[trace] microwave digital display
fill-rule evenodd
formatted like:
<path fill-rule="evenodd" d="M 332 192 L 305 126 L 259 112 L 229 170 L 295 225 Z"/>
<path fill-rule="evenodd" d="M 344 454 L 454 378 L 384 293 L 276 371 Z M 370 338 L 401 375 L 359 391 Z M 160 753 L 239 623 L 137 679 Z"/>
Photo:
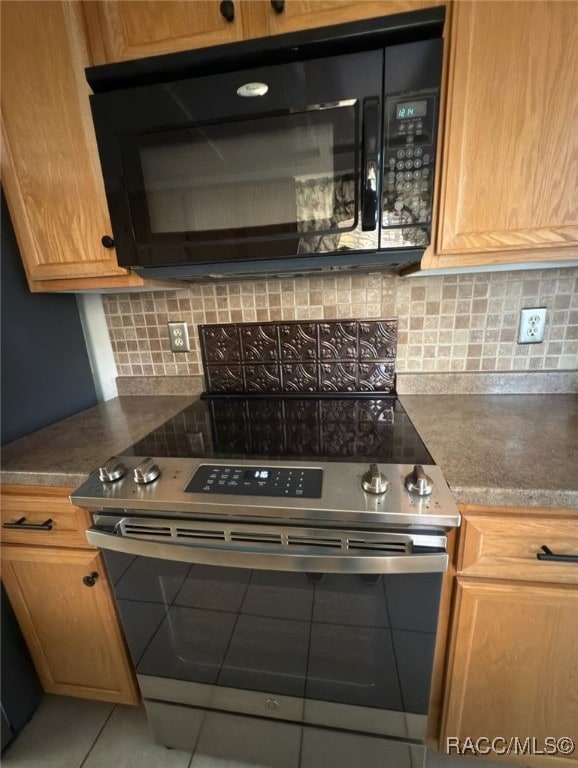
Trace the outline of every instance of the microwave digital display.
<path fill-rule="evenodd" d="M 424 100 L 401 103 L 397 104 L 396 115 L 397 119 L 402 119 L 422 117 L 426 115 L 427 111 L 427 100 Z"/>

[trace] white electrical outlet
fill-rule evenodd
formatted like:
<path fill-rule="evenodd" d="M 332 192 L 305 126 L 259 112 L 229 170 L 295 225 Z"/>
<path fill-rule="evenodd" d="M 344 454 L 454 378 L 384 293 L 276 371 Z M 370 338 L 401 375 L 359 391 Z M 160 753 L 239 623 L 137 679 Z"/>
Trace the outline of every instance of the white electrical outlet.
<path fill-rule="evenodd" d="M 180 321 L 168 322 L 169 336 L 171 348 L 172 352 L 185 352 L 190 351 L 190 347 L 187 323 Z"/>
<path fill-rule="evenodd" d="M 525 308 L 521 310 L 518 340 L 518 344 L 538 343 L 543 342 L 545 326 L 547 307 L 540 307 L 538 308 Z"/>

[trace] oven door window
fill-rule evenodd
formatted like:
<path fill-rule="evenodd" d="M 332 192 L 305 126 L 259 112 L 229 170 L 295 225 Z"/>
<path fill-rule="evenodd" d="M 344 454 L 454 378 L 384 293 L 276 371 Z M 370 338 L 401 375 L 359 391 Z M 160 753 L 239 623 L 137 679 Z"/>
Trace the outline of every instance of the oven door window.
<path fill-rule="evenodd" d="M 356 228 L 359 206 L 359 119 L 357 101 L 347 101 L 294 112 L 123 137 L 121 143 L 125 181 L 137 243 L 143 247 L 165 244 L 182 245 L 239 239 L 290 238 L 311 235 L 333 238 L 332 249 L 338 247 L 340 233 Z"/>
<path fill-rule="evenodd" d="M 289 573 L 195 565 L 105 552 L 128 643 L 137 674 L 305 699 L 421 714 L 427 713 L 441 582 L 441 573 L 375 576 Z"/>

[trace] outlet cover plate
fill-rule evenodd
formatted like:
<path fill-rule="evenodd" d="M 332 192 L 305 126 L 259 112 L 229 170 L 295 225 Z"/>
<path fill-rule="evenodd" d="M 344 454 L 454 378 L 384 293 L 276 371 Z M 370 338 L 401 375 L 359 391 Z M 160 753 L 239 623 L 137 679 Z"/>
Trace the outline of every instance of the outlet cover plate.
<path fill-rule="evenodd" d="M 190 346 L 187 323 L 183 321 L 176 321 L 172 322 L 168 322 L 169 338 L 170 340 L 171 350 L 176 353 L 181 352 L 186 352 L 190 351 Z"/>
<path fill-rule="evenodd" d="M 518 338 L 518 344 L 538 343 L 543 342 L 547 308 L 545 307 L 537 308 L 525 308 L 521 310 Z"/>

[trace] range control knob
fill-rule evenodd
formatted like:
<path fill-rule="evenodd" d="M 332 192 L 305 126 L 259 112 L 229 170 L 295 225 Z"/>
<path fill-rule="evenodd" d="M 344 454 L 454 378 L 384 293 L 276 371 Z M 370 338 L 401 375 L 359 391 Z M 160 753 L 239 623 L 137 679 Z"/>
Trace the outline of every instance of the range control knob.
<path fill-rule="evenodd" d="M 126 470 L 125 468 L 117 457 L 113 455 L 104 466 L 99 468 L 99 477 L 102 482 L 112 483 L 124 477 Z"/>
<path fill-rule="evenodd" d="M 413 471 L 406 476 L 405 481 L 405 488 L 411 493 L 421 496 L 426 496 L 431 494 L 433 490 L 433 481 L 425 472 L 421 465 L 415 465 Z"/>
<path fill-rule="evenodd" d="M 138 484 L 147 484 L 152 482 L 158 478 L 160 474 L 160 470 L 151 457 L 148 457 L 142 461 L 139 465 L 134 468 L 134 481 Z"/>
<path fill-rule="evenodd" d="M 371 464 L 369 470 L 362 475 L 361 482 L 362 486 L 365 491 L 370 493 L 377 494 L 386 493 L 389 483 L 387 477 L 380 472 L 376 464 Z"/>

